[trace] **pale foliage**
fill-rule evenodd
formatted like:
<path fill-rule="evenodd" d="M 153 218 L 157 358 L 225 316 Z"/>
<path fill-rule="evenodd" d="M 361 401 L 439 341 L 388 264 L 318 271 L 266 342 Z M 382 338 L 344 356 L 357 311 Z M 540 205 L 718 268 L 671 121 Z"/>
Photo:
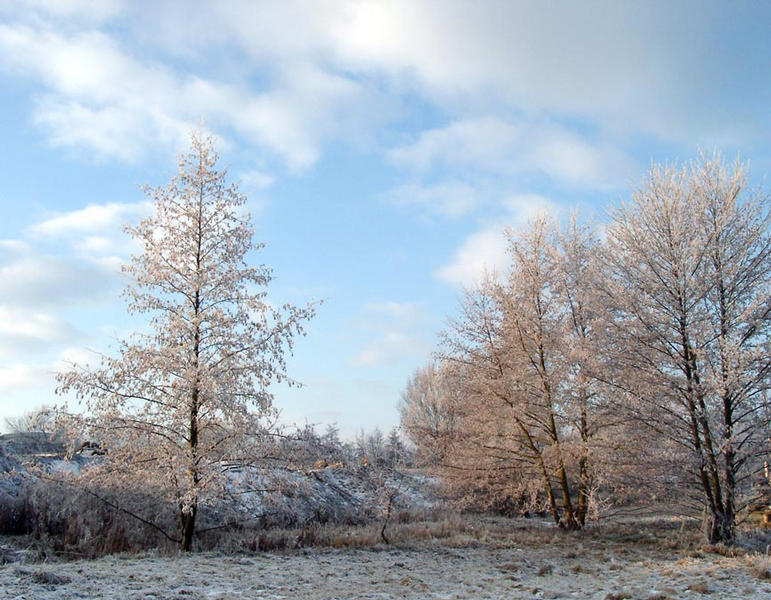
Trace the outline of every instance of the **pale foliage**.
<path fill-rule="evenodd" d="M 604 400 L 588 374 L 601 358 L 593 348 L 596 314 L 592 304 L 598 268 L 595 258 L 597 242 L 589 230 L 573 223 L 562 233 L 547 217 L 539 217 L 524 232 L 510 232 L 511 275 L 503 284 L 489 279 L 480 289 L 467 292 L 460 316 L 446 333 L 441 354 L 445 363 L 453 366 L 446 373 L 456 390 L 452 406 L 459 422 L 442 459 L 447 476 L 481 489 L 494 490 L 501 500 L 517 501 L 522 508 L 541 507 L 542 501 L 558 525 L 570 529 L 583 527 L 599 476 L 591 460 L 597 448 L 593 441 L 603 428 Z M 424 421 L 431 422 L 431 413 L 413 399 L 411 409 L 422 414 Z"/>
<path fill-rule="evenodd" d="M 607 233 L 605 260 L 609 267 L 604 298 L 611 313 L 612 332 L 616 353 L 615 370 L 605 375 L 625 394 L 624 403 L 636 416 L 654 430 L 683 447 L 690 455 L 686 470 L 692 477 L 709 516 L 708 536 L 711 541 L 732 541 L 740 485 L 747 491 L 752 460 L 760 433 L 766 432 L 763 399 L 771 366 L 769 335 L 771 331 L 771 238 L 768 231 L 767 197 L 747 191 L 746 169 L 740 163 L 729 168 L 718 155 L 681 167 L 654 167 L 645 185 L 634 193 L 632 201 L 615 211 Z"/>
<path fill-rule="evenodd" d="M 226 185 L 225 172 L 216 170 L 217 157 L 210 139 L 194 134 L 190 153 L 180 158 L 179 172 L 166 186 L 147 190 L 155 204 L 155 214 L 126 231 L 144 248 L 124 269 L 133 281 L 126 290 L 130 313 L 148 315 L 147 329 L 120 343 L 115 357 L 104 355 L 98 369 L 77 367 L 60 376 L 60 393 L 72 392 L 85 402 L 86 414 L 77 424 L 85 434 L 107 446 L 106 460 L 89 474 L 120 486 L 140 481 L 162 490 L 179 506 L 183 546 L 190 548 L 198 507 L 217 495 L 223 486 L 223 470 L 229 463 L 251 463 L 259 456 L 260 439 L 275 418 L 270 387 L 274 381 L 289 381 L 285 372 L 285 354 L 291 350 L 293 336 L 302 333 L 301 323 L 313 314 L 312 306 L 302 308 L 286 305 L 279 311 L 268 302 L 265 289 L 272 277 L 268 267 L 250 265 L 250 251 L 261 248 L 252 241 L 253 232 L 248 215 L 242 212 L 245 199 L 234 185 Z"/>
<path fill-rule="evenodd" d="M 574 219 L 563 229 L 541 215 L 526 228 L 509 234 L 510 275 L 506 281 L 490 280 L 465 294 L 459 315 L 443 337 L 441 371 L 434 366 L 415 374 L 403 396 L 402 421 L 418 447 L 436 457 L 444 480 L 498 504 L 514 502 L 520 510 L 539 505 L 546 507 L 560 527 L 581 528 L 590 509 L 627 499 L 648 503 L 666 499 L 705 511 L 708 540 L 732 542 L 738 513 L 749 503 L 762 499 L 769 486 L 758 486 L 758 476 L 768 461 L 769 417 L 768 389 L 771 370 L 771 239 L 767 196 L 747 189 L 746 167 L 738 163 L 730 167 L 717 155 L 680 167 L 653 167 L 643 186 L 633 193 L 631 201 L 614 210 L 603 242 Z"/>
<path fill-rule="evenodd" d="M 451 363 L 438 363 L 434 361 L 415 371 L 402 394 L 399 406 L 402 428 L 417 450 L 417 460 L 422 463 L 433 464 L 440 462 L 447 456 L 450 446 L 458 430 L 460 419 L 460 410 L 458 392 L 453 385 L 456 379 L 450 375 Z"/>

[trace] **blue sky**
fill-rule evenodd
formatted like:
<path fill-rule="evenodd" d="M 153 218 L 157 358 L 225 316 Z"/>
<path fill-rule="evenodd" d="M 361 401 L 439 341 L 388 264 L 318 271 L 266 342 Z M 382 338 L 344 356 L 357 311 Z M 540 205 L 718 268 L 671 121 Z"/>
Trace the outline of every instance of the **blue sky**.
<path fill-rule="evenodd" d="M 693 159 L 701 147 L 750 160 L 752 180 L 761 185 L 771 165 L 770 4 L 755 2 L 313 2 L 174 2 L 50 0 L 6 1 L 0 4 L 0 181 L 0 417 L 13 416 L 53 401 L 54 373 L 68 360 L 83 359 L 140 325 L 122 312 L 120 263 L 135 249 L 120 228 L 148 211 L 140 185 L 161 185 L 174 173 L 177 155 L 202 117 L 219 142 L 222 163 L 249 198 L 258 240 L 267 243 L 259 258 L 276 272 L 270 295 L 276 301 L 326 300 L 289 362 L 290 374 L 305 387 L 274 390 L 286 422 L 338 423 L 343 433 L 398 424 L 398 396 L 411 372 L 425 362 L 464 285 L 473 285 L 485 268 L 505 268 L 502 227 L 522 225 L 541 208 L 564 214 L 575 208 L 601 222 L 606 207 L 624 199 L 652 162 Z"/>

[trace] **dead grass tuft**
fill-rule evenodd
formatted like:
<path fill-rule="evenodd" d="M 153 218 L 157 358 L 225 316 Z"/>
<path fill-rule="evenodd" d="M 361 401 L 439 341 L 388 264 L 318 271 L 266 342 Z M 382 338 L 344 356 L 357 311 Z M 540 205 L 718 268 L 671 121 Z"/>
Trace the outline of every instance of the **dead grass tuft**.
<path fill-rule="evenodd" d="M 748 556 L 746 560 L 749 571 L 752 576 L 763 581 L 771 580 L 771 558 L 767 555 L 754 555 L 752 556 Z"/>
<path fill-rule="evenodd" d="M 198 549 L 226 552 L 286 551 L 309 547 L 352 548 L 377 547 L 383 544 L 380 532 L 381 521 L 373 521 L 362 525 L 323 523 L 313 523 L 301 528 L 276 528 L 228 530 L 215 532 L 211 535 L 205 535 L 198 540 Z M 440 541 L 444 546 L 461 548 L 479 545 L 480 536 L 485 534 L 484 530 L 470 528 L 465 520 L 456 515 L 450 515 L 435 521 L 392 523 L 389 527 L 389 539 L 394 546 L 407 546 L 418 543 Z"/>
<path fill-rule="evenodd" d="M 694 592 L 702 594 L 709 594 L 713 591 L 703 582 L 695 582 L 688 585 L 687 589 Z"/>
<path fill-rule="evenodd" d="M 549 564 L 545 564 L 540 567 L 537 572 L 537 576 L 542 576 L 551 575 L 553 572 L 553 566 Z"/>
<path fill-rule="evenodd" d="M 734 557 L 746 555 L 746 551 L 744 548 L 737 546 L 728 546 L 722 543 L 715 544 L 709 544 L 702 547 L 703 552 L 715 554 L 726 557 Z"/>
<path fill-rule="evenodd" d="M 29 504 L 27 500 L 27 491 L 21 491 L 18 496 L 11 496 L 0 491 L 0 534 L 6 534 L 17 535 L 29 532 L 31 518 Z"/>
<path fill-rule="evenodd" d="M 68 577 L 63 575 L 59 575 L 50 571 L 39 570 L 35 571 L 28 571 L 16 568 L 15 572 L 18 576 L 39 584 L 46 585 L 62 585 L 71 583 L 71 579 Z"/>

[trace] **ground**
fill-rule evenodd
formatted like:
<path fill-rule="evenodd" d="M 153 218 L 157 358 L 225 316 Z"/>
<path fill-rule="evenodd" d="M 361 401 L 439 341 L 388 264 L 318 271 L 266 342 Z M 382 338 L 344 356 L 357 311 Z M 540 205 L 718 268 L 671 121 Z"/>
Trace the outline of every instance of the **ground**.
<path fill-rule="evenodd" d="M 688 598 L 771 599 L 771 560 L 763 553 L 696 547 L 686 539 L 691 534 L 671 526 L 618 527 L 575 535 L 526 526 L 512 527 L 511 521 L 452 522 L 450 527 L 426 526 L 422 537 L 414 524 L 403 530 L 396 524 L 391 535 L 399 541 L 392 546 L 290 548 L 278 551 L 231 554 L 216 553 L 115 555 L 95 560 L 33 562 L 29 560 L 0 565 L 0 598 L 51 599 L 99 598 L 218 599 L 262 598 L 345 599 L 426 598 L 449 599 L 474 598 L 546 599 L 569 598 L 656 600 Z M 340 536 L 327 536 L 327 540 L 340 544 Z"/>

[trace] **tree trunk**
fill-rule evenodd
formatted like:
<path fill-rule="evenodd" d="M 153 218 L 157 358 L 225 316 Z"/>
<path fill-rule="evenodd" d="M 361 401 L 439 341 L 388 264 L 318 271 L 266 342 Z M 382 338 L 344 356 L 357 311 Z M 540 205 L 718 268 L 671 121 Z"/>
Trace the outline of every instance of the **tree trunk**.
<path fill-rule="evenodd" d="M 183 510 L 180 515 L 181 519 L 182 534 L 181 547 L 183 551 L 188 552 L 192 549 L 192 542 L 195 530 L 195 524 L 197 512 L 197 506 L 193 505 L 188 511 Z"/>
<path fill-rule="evenodd" d="M 728 544 L 734 543 L 735 538 L 735 527 L 736 511 L 735 506 L 736 478 L 735 453 L 732 446 L 730 432 L 727 437 L 725 453 L 725 498 L 722 513 L 722 520 L 723 524 L 721 529 L 722 535 L 721 542 Z"/>
<path fill-rule="evenodd" d="M 581 528 L 584 527 L 588 510 L 589 498 L 588 479 L 589 479 L 586 456 L 582 456 L 579 461 L 578 502 L 576 512 L 576 520 Z"/>
<path fill-rule="evenodd" d="M 198 416 L 200 396 L 200 377 L 199 373 L 201 333 L 200 325 L 197 321 L 201 305 L 200 289 L 196 288 L 194 293 L 193 308 L 196 320 L 194 334 L 193 353 L 194 357 L 195 377 L 190 402 L 189 425 L 189 444 L 191 465 L 189 472 L 190 483 L 195 498 L 188 509 L 182 508 L 181 518 L 182 530 L 182 549 L 186 552 L 191 550 L 193 537 L 195 532 L 195 523 L 197 511 L 199 478 L 198 467 L 198 441 L 199 429 Z M 201 188 L 198 209 L 198 230 L 196 260 L 196 272 L 200 274 L 201 268 L 202 224 L 203 188 Z"/>
<path fill-rule="evenodd" d="M 714 544 L 721 543 L 727 545 L 731 545 L 735 540 L 735 514 L 730 508 L 727 510 L 717 510 L 708 514 L 706 526 L 706 533 L 710 544 Z"/>
<path fill-rule="evenodd" d="M 564 517 L 562 523 L 562 527 L 568 531 L 574 531 L 582 528 L 577 520 L 573 508 L 570 488 L 565 467 L 560 465 L 558 469 L 558 475 L 562 497 Z"/>
<path fill-rule="evenodd" d="M 587 413 L 587 396 L 584 392 L 582 402 L 580 424 L 579 430 L 582 442 L 582 453 L 579 462 L 578 496 L 576 514 L 576 519 L 581 528 L 584 527 L 588 510 L 589 500 L 589 468 L 587 454 L 587 449 L 589 437 L 589 431 Z"/>

